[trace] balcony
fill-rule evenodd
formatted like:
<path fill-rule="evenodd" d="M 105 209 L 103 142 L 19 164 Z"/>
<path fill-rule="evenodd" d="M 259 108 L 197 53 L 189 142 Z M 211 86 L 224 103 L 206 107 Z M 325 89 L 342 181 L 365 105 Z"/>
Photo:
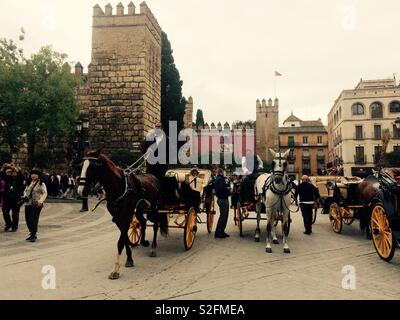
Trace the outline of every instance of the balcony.
<path fill-rule="evenodd" d="M 367 159 L 366 155 L 362 156 L 358 156 L 354 155 L 354 163 L 358 165 L 365 165 L 367 163 Z"/>
<path fill-rule="evenodd" d="M 335 138 L 334 141 L 334 145 L 336 146 L 342 142 L 342 138 L 343 137 L 339 136 Z"/>
<path fill-rule="evenodd" d="M 303 154 L 302 157 L 303 160 L 310 160 L 310 154 Z"/>

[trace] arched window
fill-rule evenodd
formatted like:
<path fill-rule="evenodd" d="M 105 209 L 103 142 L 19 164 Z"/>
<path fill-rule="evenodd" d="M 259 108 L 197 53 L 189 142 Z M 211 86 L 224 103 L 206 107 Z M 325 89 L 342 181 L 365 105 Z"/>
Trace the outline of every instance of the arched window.
<path fill-rule="evenodd" d="M 371 110 L 371 118 L 383 118 L 383 109 L 382 104 L 378 102 L 373 102 L 375 103 L 372 103 L 370 108 Z"/>
<path fill-rule="evenodd" d="M 343 118 L 342 117 L 342 110 L 340 106 L 339 111 L 339 119 Z"/>
<path fill-rule="evenodd" d="M 360 103 L 355 103 L 354 105 L 353 103 L 352 110 L 352 114 L 355 115 L 360 115 L 364 114 L 364 106 Z"/>
<path fill-rule="evenodd" d="M 389 112 L 393 113 L 400 112 L 400 102 L 398 101 L 392 101 L 389 106 Z"/>

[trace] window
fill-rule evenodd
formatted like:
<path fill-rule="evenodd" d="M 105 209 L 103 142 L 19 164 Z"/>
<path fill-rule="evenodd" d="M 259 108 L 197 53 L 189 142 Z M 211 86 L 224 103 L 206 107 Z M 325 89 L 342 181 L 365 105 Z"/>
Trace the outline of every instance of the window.
<path fill-rule="evenodd" d="M 309 159 L 310 155 L 310 153 L 309 149 L 303 149 L 303 159 Z"/>
<path fill-rule="evenodd" d="M 382 146 L 378 146 L 380 145 L 374 147 L 374 163 L 377 164 L 379 162 L 382 150 Z"/>
<path fill-rule="evenodd" d="M 291 148 L 295 146 L 294 136 L 288 136 L 288 147 Z"/>
<path fill-rule="evenodd" d="M 374 102 L 376 103 L 371 104 L 371 118 L 383 118 L 383 111 L 382 104 L 378 102 Z"/>
<path fill-rule="evenodd" d="M 400 112 L 400 102 L 398 101 L 394 101 L 390 103 L 389 108 L 389 112 L 393 113 Z"/>
<path fill-rule="evenodd" d="M 381 125 L 374 125 L 374 139 L 381 139 Z"/>
<path fill-rule="evenodd" d="M 322 136 L 317 136 L 317 142 L 318 144 L 322 144 Z"/>
<path fill-rule="evenodd" d="M 356 140 L 360 140 L 363 139 L 363 127 L 361 126 L 357 126 L 355 127 L 356 131 L 355 134 L 355 138 Z"/>
<path fill-rule="evenodd" d="M 397 129 L 396 125 L 394 123 L 393 128 L 393 138 L 399 139 L 400 137 L 400 129 Z"/>
<path fill-rule="evenodd" d="M 304 145 L 308 144 L 308 136 L 303 136 L 303 144 L 306 144 Z"/>
<path fill-rule="evenodd" d="M 339 119 L 343 118 L 342 117 L 342 110 L 340 106 L 339 111 Z"/>
<path fill-rule="evenodd" d="M 304 161 L 303 164 L 303 169 L 310 170 L 311 166 L 310 168 L 310 162 L 308 161 Z"/>
<path fill-rule="evenodd" d="M 354 105 L 353 103 L 352 110 L 352 114 L 355 115 L 360 115 L 364 114 L 364 106 L 360 103 L 355 103 Z"/>
<path fill-rule="evenodd" d="M 355 159 L 355 163 L 358 164 L 363 164 L 365 163 L 364 158 L 365 160 L 364 151 L 364 147 L 362 146 L 358 146 L 357 148 L 356 146 Z"/>

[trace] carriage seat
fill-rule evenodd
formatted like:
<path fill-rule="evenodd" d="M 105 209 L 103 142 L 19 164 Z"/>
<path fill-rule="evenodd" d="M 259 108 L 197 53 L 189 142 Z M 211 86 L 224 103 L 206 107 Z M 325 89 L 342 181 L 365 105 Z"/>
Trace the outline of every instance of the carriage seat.
<path fill-rule="evenodd" d="M 382 171 L 394 181 L 397 181 L 399 179 L 400 173 L 400 168 L 387 168 Z"/>

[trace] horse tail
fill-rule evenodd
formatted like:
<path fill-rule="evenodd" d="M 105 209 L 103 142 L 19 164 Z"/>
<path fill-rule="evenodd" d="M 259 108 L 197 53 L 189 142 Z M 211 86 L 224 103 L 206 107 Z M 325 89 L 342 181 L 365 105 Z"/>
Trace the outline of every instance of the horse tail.
<path fill-rule="evenodd" d="M 164 213 L 159 213 L 159 224 L 161 233 L 163 236 L 167 236 L 168 234 L 168 215 Z"/>

